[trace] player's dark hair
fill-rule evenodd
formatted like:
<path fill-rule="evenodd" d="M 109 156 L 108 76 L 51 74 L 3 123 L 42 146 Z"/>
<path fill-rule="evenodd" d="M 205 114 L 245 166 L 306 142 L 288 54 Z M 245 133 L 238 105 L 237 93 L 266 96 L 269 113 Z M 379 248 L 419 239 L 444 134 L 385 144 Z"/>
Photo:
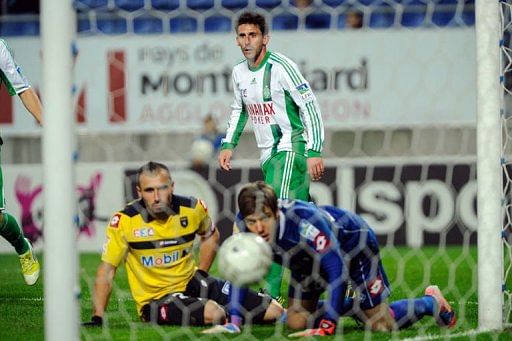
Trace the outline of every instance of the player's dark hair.
<path fill-rule="evenodd" d="M 273 188 L 261 181 L 255 181 L 257 182 L 250 183 L 244 186 L 240 191 L 238 197 L 238 206 L 242 219 L 258 211 L 262 211 L 265 206 L 269 208 L 274 212 L 277 212 L 278 206 L 277 197 Z"/>
<path fill-rule="evenodd" d="M 166 171 L 169 175 L 169 179 L 170 177 L 170 173 L 169 168 L 165 165 L 161 163 L 153 161 L 149 161 L 149 162 L 140 167 L 137 172 L 137 183 L 140 187 L 140 178 L 141 174 L 146 172 L 153 173 L 157 173 L 162 170 Z"/>
<path fill-rule="evenodd" d="M 258 26 L 263 35 L 269 34 L 268 33 L 268 26 L 264 17 L 260 14 L 252 12 L 243 12 L 239 17 L 236 23 L 236 25 L 235 29 L 238 34 L 238 27 L 241 25 L 246 24 L 250 24 Z"/>

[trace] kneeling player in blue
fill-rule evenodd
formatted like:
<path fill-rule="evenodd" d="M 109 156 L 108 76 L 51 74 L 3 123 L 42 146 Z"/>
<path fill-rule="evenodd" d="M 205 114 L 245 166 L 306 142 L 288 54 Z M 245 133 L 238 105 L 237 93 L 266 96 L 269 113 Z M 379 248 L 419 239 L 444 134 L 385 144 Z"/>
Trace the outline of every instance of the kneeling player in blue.
<path fill-rule="evenodd" d="M 278 200 L 272 188 L 262 182 L 255 182 L 242 187 L 238 197 L 238 207 L 237 224 L 241 231 L 252 232 L 258 234 L 272 245 L 274 260 L 281 263 L 292 271 L 288 295 L 287 325 L 293 329 L 313 328 L 289 335 L 296 337 L 334 335 L 340 316 L 350 314 L 364 322 L 369 329 L 376 331 L 390 331 L 410 326 L 425 316 L 434 316 L 439 326 L 452 327 L 457 323 L 455 313 L 437 286 L 433 285 L 426 288 L 424 296 L 420 298 L 399 300 L 388 305 L 386 299 L 390 294 L 389 284 L 380 258 L 377 240 L 374 232 L 360 216 L 342 209 L 331 206 L 319 206 L 303 201 Z M 230 315 L 230 323 L 240 323 L 239 303 L 234 302 L 231 306 Z M 358 294 L 354 299 L 344 297 L 349 282 Z M 245 294 L 245 289 L 240 289 L 237 295 L 240 303 Z M 327 292 L 326 301 L 319 301 L 320 295 Z"/>

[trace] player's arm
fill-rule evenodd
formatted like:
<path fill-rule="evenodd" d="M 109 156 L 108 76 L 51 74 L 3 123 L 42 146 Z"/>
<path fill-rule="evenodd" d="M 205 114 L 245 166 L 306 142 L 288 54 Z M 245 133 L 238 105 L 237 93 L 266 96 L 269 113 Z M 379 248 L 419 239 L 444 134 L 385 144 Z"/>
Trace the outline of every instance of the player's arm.
<path fill-rule="evenodd" d="M 116 272 L 117 268 L 107 262 L 103 262 L 98 266 L 94 287 L 93 310 L 93 315 L 103 317 L 106 310 L 112 289 L 113 280 Z"/>
<path fill-rule="evenodd" d="M 31 88 L 30 88 L 19 94 L 20 98 L 25 107 L 32 115 L 38 124 L 42 124 L 42 106 L 38 96 L 35 91 Z"/>
<path fill-rule="evenodd" d="M 208 213 L 208 209 L 206 204 L 203 200 L 199 199 L 197 201 L 196 210 L 202 217 L 201 221 L 198 228 L 197 233 L 200 237 L 199 258 L 199 269 L 208 272 L 214 260 L 219 244 L 219 233 L 216 227 Z"/>
<path fill-rule="evenodd" d="M 5 82 L 9 93 L 12 96 L 18 94 L 25 107 L 33 116 L 39 124 L 42 122 L 42 107 L 39 98 L 35 92 L 31 87 L 28 81 L 24 76 L 20 69 L 16 64 L 12 55 L 5 41 L 0 38 L 0 71 L 2 78 Z"/>
<path fill-rule="evenodd" d="M 221 168 L 229 171 L 231 168 L 231 160 L 234 148 L 236 147 L 246 124 L 248 117 L 242 98 L 241 90 L 237 84 L 235 72 L 233 72 L 232 78 L 232 82 L 234 94 L 234 99 L 231 106 L 231 113 L 228 121 L 226 134 L 221 143 L 221 149 L 218 160 Z"/>
<path fill-rule="evenodd" d="M 106 229 L 106 241 L 103 248 L 102 261 L 97 270 L 94 287 L 93 302 L 93 316 L 90 322 L 83 323 L 86 326 L 101 326 L 103 317 L 108 304 L 109 299 L 112 289 L 113 280 L 118 266 L 124 258 L 128 249 L 128 245 L 124 236 L 123 227 L 125 216 L 117 212 L 111 219 Z"/>
<path fill-rule="evenodd" d="M 302 114 L 301 117 L 307 133 L 307 144 L 306 142 L 307 156 L 308 172 L 313 180 L 319 180 L 323 174 L 324 169 L 324 165 L 322 157 L 322 152 L 324 140 L 324 127 L 319 104 L 307 80 L 302 75 L 297 65 L 292 61 L 283 56 L 283 63 L 287 65 L 287 68 L 281 68 L 280 74 L 281 76 L 281 84 L 285 90 L 289 92 L 295 103 L 300 109 Z"/>
<path fill-rule="evenodd" d="M 213 223 L 209 217 L 208 218 L 210 227 L 209 232 L 202 236 L 201 237 L 200 244 L 199 265 L 199 269 L 208 272 L 215 258 L 219 242 L 219 233 L 216 227 Z"/>

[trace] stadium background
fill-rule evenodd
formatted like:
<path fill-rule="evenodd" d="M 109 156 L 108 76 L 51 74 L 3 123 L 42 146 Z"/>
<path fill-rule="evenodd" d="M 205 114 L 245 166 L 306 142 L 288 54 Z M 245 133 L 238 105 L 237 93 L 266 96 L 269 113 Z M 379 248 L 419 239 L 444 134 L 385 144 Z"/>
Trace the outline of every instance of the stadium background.
<path fill-rule="evenodd" d="M 326 129 L 325 156 L 330 167 L 328 175 L 312 188 L 321 203 L 331 203 L 353 209 L 365 216 L 382 236 L 381 242 L 419 246 L 424 243 L 459 243 L 476 230 L 475 142 L 476 104 L 474 39 L 474 3 L 470 1 L 445 0 L 435 1 L 314 1 L 305 9 L 296 9 L 294 1 L 83 1 L 74 1 L 77 12 L 77 37 L 73 52 L 75 56 L 74 111 L 77 123 L 77 194 L 82 197 L 81 206 L 85 212 L 93 205 L 94 213 L 82 213 L 80 226 L 86 226 L 79 245 L 84 250 L 100 250 L 104 220 L 96 221 L 91 214 L 106 218 L 130 196 L 122 173 L 146 160 L 161 160 L 186 173 L 195 171 L 189 169 L 190 146 L 200 131 L 203 117 L 211 113 L 217 118 L 219 129 L 224 131 L 231 101 L 230 68 L 241 58 L 232 31 L 232 22 L 245 7 L 258 10 L 266 15 L 271 29 L 270 49 L 283 52 L 299 63 L 320 101 Z M 5 141 L 2 151 L 8 206 L 29 228 L 42 229 L 42 195 L 33 196 L 30 207 L 24 207 L 18 196 L 26 185 L 28 193 L 42 186 L 40 142 L 41 130 L 33 123 L 18 100 L 9 97 L 2 88 L 2 135 Z M 257 152 L 252 134 L 246 133 L 236 151 L 235 166 L 241 167 L 230 175 L 218 171 L 214 157 L 209 167 L 198 171 L 210 186 L 205 186 L 212 213 L 225 235 L 233 217 L 235 185 L 262 177 L 255 157 Z M 18 61 L 37 90 L 41 80 L 41 57 L 37 1 L 3 1 L 0 33 L 11 45 Z M 363 27 L 358 29 L 345 28 L 345 16 L 353 9 L 363 13 Z M 177 180 L 177 192 L 196 193 L 193 183 Z M 99 182 L 92 188 L 95 177 Z"/>
<path fill-rule="evenodd" d="M 449 244 L 466 248 L 476 243 L 476 117 L 474 0 L 316 0 L 305 10 L 296 9 L 294 1 L 253 0 L 245 1 L 82 0 L 74 2 L 77 13 L 77 31 L 73 114 L 77 122 L 77 200 L 80 211 L 79 250 L 99 252 L 103 241 L 103 228 L 109 216 L 134 195 L 130 175 L 144 160 L 162 160 L 172 167 L 177 185 L 176 192 L 201 196 L 209 203 L 212 214 L 226 236 L 234 216 L 236 191 L 241 184 L 261 177 L 252 133 L 244 134 L 235 155 L 235 170 L 229 175 L 218 170 L 215 159 L 199 171 L 190 167 L 189 150 L 205 115 L 212 113 L 217 117 L 220 129 L 224 130 L 231 93 L 222 89 L 223 74 L 241 57 L 232 30 L 233 19 L 245 8 L 261 11 L 269 20 L 271 32 L 270 49 L 286 54 L 299 63 L 316 91 L 326 118 L 326 177 L 312 186 L 312 195 L 320 203 L 331 203 L 352 209 L 364 216 L 376 230 L 383 247 L 390 249 L 397 262 L 403 262 L 393 248 L 405 245 L 412 247 L 414 257 L 430 264 L 430 257 L 415 248 L 427 244 L 438 248 L 432 258 L 451 266 L 445 248 Z M 23 222 L 25 232 L 32 233 L 36 248 L 40 250 L 43 214 L 40 130 L 32 123 L 17 99 L 8 97 L 3 87 L 0 91 L 1 129 L 5 144 L 1 147 L 8 208 Z M 34 1 L 3 1 L 1 6 L 0 35 L 8 40 L 20 64 L 37 90 L 41 79 L 41 60 L 45 53 L 40 50 L 38 6 Z M 457 270 L 450 272 L 448 292 L 455 293 L 466 303 L 476 290 L 476 260 L 465 251 L 456 262 L 467 262 L 472 270 L 473 281 L 466 292 L 458 292 Z M 363 28 L 355 29 L 345 28 L 346 15 L 352 8 L 363 12 Z M 213 72 L 219 81 L 217 94 L 207 76 Z M 1 240 L 0 251 L 11 251 Z M 193 87 L 204 80 L 202 92 Z M 141 105 L 141 101 L 154 106 L 153 111 Z M 324 70 L 327 90 L 322 89 Z M 406 286 L 406 294 L 417 291 Z M 29 199 L 19 199 L 24 192 Z"/>

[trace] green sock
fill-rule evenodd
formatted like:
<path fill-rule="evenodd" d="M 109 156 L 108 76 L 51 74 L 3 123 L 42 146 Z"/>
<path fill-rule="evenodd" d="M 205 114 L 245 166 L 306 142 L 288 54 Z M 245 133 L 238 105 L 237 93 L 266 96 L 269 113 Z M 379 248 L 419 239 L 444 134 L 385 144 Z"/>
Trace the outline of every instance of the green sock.
<path fill-rule="evenodd" d="M 281 287 L 282 275 L 282 269 L 281 265 L 274 262 L 273 262 L 269 271 L 266 277 L 266 289 L 272 297 L 275 297 L 280 296 L 281 292 L 280 291 Z"/>
<path fill-rule="evenodd" d="M 22 231 L 15 218 L 11 215 L 5 212 L 3 214 L 3 223 L 0 227 L 0 235 L 4 237 L 15 249 L 18 254 L 21 255 L 29 250 L 29 245 L 25 239 Z"/>

